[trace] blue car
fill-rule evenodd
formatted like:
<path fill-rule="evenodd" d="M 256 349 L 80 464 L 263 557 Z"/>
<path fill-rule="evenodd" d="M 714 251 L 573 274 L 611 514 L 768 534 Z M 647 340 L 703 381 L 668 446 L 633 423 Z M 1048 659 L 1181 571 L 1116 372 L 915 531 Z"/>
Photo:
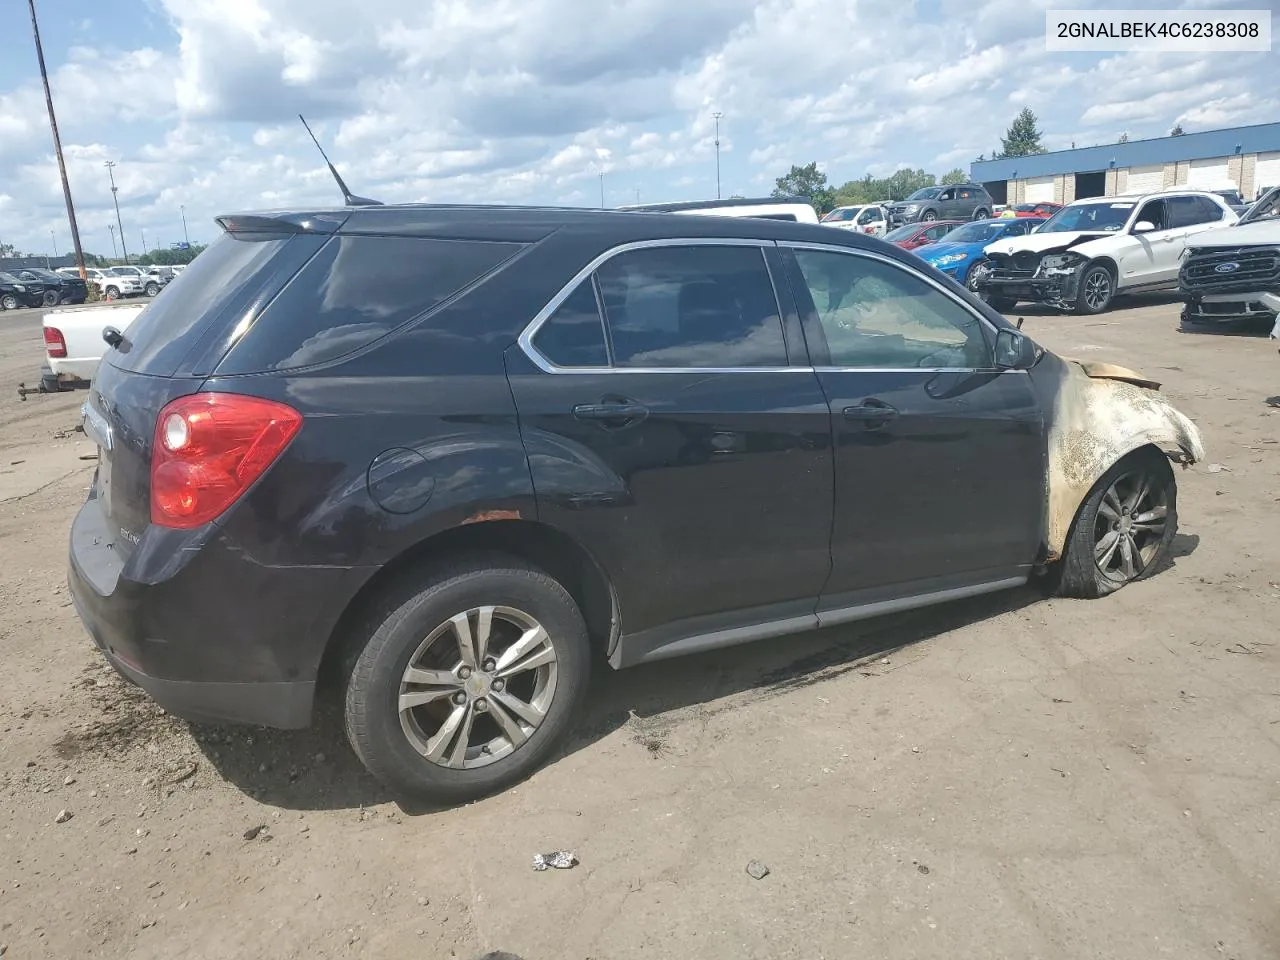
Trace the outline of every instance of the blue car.
<path fill-rule="evenodd" d="M 1048 218 L 983 219 L 967 223 L 952 230 L 935 243 L 915 251 L 922 259 L 972 290 L 973 268 L 982 261 L 985 248 L 997 240 L 1027 234 Z"/>

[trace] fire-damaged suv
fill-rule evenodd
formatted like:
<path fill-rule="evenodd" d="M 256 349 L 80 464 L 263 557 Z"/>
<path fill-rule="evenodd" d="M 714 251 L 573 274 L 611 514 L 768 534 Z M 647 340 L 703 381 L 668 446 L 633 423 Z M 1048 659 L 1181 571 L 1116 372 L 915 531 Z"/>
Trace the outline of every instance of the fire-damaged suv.
<path fill-rule="evenodd" d="M 221 218 L 222 235 L 124 331 L 113 330 L 84 408 L 84 431 L 100 448 L 96 476 L 70 531 L 70 591 L 87 629 L 112 666 L 182 718 L 297 727 L 309 724 L 321 676 L 339 681 L 348 739 L 367 768 L 398 791 L 442 801 L 463 801 L 512 783 L 539 767 L 571 731 L 596 661 L 620 668 L 1015 587 L 1038 575 L 1060 594 L 1098 598 L 1161 569 L 1177 528 L 1177 486 L 1172 465 L 1204 457 L 1199 430 L 1141 375 L 1105 364 L 1060 359 L 915 255 L 859 233 L 765 219 L 553 209 L 408 205 L 289 211 Z"/>
<path fill-rule="evenodd" d="M 1020 301 L 1036 301 L 1081 314 L 1097 314 L 1107 309 L 1116 294 L 1176 288 L 1180 261 L 1190 236 L 1234 223 L 1238 218 L 1221 196 L 1203 191 L 1172 190 L 1148 194 L 1083 199 L 1066 206 L 1031 234 L 994 243 L 986 249 L 987 263 L 976 269 L 972 284 L 996 309 L 1007 311 Z"/>
<path fill-rule="evenodd" d="M 1184 328 L 1275 321 L 1272 337 L 1280 337 L 1280 186 L 1267 191 L 1230 229 L 1198 237 L 1189 245 L 1179 275 L 1180 287 L 1185 303 L 1181 320 Z"/>

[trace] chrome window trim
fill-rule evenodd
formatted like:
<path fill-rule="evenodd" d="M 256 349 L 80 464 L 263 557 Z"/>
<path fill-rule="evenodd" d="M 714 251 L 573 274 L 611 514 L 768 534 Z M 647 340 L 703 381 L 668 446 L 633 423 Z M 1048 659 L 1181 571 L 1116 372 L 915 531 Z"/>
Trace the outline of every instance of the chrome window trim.
<path fill-rule="evenodd" d="M 529 322 L 519 336 L 517 342 L 522 351 L 543 372 L 555 374 L 676 373 L 699 374 L 724 373 L 775 373 L 784 372 L 813 373 L 811 366 L 688 367 L 566 367 L 555 364 L 539 352 L 532 342 L 538 331 L 582 282 L 589 280 L 598 268 L 616 256 L 636 250 L 684 246 L 731 246 L 754 247 L 760 250 L 762 265 L 774 296 L 779 322 L 779 330 L 785 346 L 782 311 L 764 253 L 767 248 L 777 246 L 777 241 L 743 238 L 707 237 L 680 237 L 628 242 L 611 248 L 598 255 L 574 275 Z M 601 309 L 602 325 L 608 322 Z"/>

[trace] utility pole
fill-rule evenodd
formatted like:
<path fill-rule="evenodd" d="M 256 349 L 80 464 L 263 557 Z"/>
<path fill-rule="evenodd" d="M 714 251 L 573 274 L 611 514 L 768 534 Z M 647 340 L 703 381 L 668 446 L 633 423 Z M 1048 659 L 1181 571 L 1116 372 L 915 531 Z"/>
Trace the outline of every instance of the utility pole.
<path fill-rule="evenodd" d="M 52 248 L 53 248 L 54 259 L 57 259 L 59 256 L 57 249 L 55 233 L 51 230 L 50 232 Z"/>
<path fill-rule="evenodd" d="M 712 114 L 715 121 L 715 138 L 714 142 L 715 146 L 716 168 L 716 198 L 721 199 L 720 151 L 720 138 L 719 129 L 720 121 L 723 116 L 723 112 L 717 111 Z"/>
<path fill-rule="evenodd" d="M 141 229 L 142 245 L 142 254 L 146 254 L 148 251 L 147 243 L 145 237 L 145 229 Z"/>
<path fill-rule="evenodd" d="M 111 192 L 112 192 L 120 238 L 120 245 L 126 266 L 129 261 L 123 228 L 121 221 L 118 203 L 118 189 L 114 182 L 113 168 L 117 164 L 113 161 L 105 161 L 104 164 L 108 169 L 111 182 Z"/>
<path fill-rule="evenodd" d="M 604 179 L 604 174 L 603 172 L 599 174 L 600 186 L 600 206 L 603 210 L 605 206 Z"/>
<path fill-rule="evenodd" d="M 115 238 L 116 226 L 108 224 L 108 229 L 111 235 L 112 248 L 113 252 L 113 259 L 118 259 L 118 253 Z"/>
<path fill-rule="evenodd" d="M 180 204 L 180 213 L 182 220 L 183 228 L 184 242 L 189 246 L 189 238 L 187 230 L 187 224 L 185 218 L 185 206 Z"/>
<path fill-rule="evenodd" d="M 29 0 L 29 5 L 35 44 L 45 94 L 47 110 L 57 159 L 68 217 L 71 236 L 75 254 L 76 264 L 82 279 L 87 279 L 87 276 L 70 187 L 61 145 L 39 32 L 34 0 Z"/>

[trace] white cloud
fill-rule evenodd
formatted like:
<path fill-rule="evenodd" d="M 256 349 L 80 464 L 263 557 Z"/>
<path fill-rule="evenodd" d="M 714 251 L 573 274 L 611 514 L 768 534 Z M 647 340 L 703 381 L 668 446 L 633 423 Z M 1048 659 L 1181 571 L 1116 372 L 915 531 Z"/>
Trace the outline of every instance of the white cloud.
<path fill-rule="evenodd" d="M 714 112 L 720 111 L 722 193 L 766 191 L 791 164 L 816 160 L 836 183 L 905 165 L 943 172 L 993 148 L 1022 105 L 1036 110 L 1049 147 L 1161 135 L 1176 121 L 1191 130 L 1280 117 L 1280 97 L 1263 82 L 1280 64 L 1280 54 L 1047 54 L 1044 12 L 1052 0 L 857 0 L 638 0 L 589 6 L 580 0 L 360 0 L 357 16 L 348 0 L 148 0 L 148 7 L 169 24 L 170 40 L 132 49 L 88 48 L 84 26 L 44 32 L 71 181 L 88 249 L 110 248 L 105 226 L 115 220 L 104 162 L 113 159 L 126 234 L 164 241 L 179 239 L 184 205 L 192 238 L 209 238 L 215 213 L 263 206 L 334 203 L 337 191 L 295 115 L 304 113 L 353 191 L 383 199 L 598 204 L 601 172 L 608 202 L 712 196 L 715 188 Z M 65 215 L 39 83 L 34 77 L 0 92 L 0 165 L 6 241 L 39 249 L 51 229 L 65 238 Z M 1126 0 L 1129 7 L 1176 7 L 1174 0 Z M 1103 6 L 1102 0 L 1073 0 L 1071 7 Z"/>

